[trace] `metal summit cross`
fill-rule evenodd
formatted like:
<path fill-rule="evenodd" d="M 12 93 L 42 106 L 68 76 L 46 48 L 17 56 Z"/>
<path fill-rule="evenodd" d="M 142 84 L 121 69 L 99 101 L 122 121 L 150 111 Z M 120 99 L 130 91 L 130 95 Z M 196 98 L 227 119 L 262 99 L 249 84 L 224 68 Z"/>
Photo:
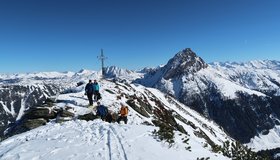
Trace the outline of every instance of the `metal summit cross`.
<path fill-rule="evenodd" d="M 101 49 L 101 55 L 97 57 L 101 62 L 102 68 L 102 78 L 105 74 L 105 72 L 104 61 L 105 59 L 106 61 L 107 57 L 105 57 L 103 53 L 103 49 Z"/>

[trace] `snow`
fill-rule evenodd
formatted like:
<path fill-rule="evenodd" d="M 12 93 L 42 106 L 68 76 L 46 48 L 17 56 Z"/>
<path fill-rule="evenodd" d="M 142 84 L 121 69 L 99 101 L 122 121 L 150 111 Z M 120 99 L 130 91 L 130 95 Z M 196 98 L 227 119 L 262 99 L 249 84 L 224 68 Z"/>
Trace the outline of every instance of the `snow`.
<path fill-rule="evenodd" d="M 8 106 L 1 101 L 0 102 L 0 103 L 3 107 L 4 111 L 8 114 L 12 114 L 10 115 L 15 116 L 16 114 L 13 106 L 14 102 L 13 101 L 10 103 L 11 107 L 9 110 Z"/>
<path fill-rule="evenodd" d="M 186 144 L 182 143 L 182 135 L 177 131 L 175 135 L 175 145 L 170 148 L 166 143 L 157 141 L 151 132 L 158 127 L 143 125 L 143 122 L 151 122 L 153 117 L 147 118 L 140 115 L 130 107 L 129 109 L 128 125 L 111 123 L 111 124 L 98 120 L 86 122 L 87 121 L 74 120 L 60 124 L 51 122 L 46 125 L 30 131 L 10 138 L 0 143 L 0 159 L 8 160 L 13 159 L 83 159 L 172 159 L 195 159 L 199 157 L 210 157 L 210 159 L 227 159 L 219 154 L 213 153 L 209 147 L 205 147 L 206 142 L 205 139 L 197 137 L 194 133 L 195 129 L 176 118 L 177 123 L 183 126 L 188 133 L 190 140 L 191 152 L 185 149 Z M 165 108 L 173 111 L 192 123 L 200 129 L 216 144 L 220 145 L 227 140 L 233 141 L 219 126 L 171 97 L 168 97 L 157 89 L 147 88 L 137 84 L 131 84 L 128 86 L 122 83 L 100 80 L 101 72 L 86 70 L 82 70 L 76 73 L 72 72 L 46 72 L 22 74 L 4 75 L 0 75 L 0 84 L 9 84 L 7 80 L 17 79 L 13 84 L 44 87 L 43 83 L 52 83 L 56 84 L 60 87 L 69 89 L 74 92 L 58 95 L 57 98 L 61 102 L 53 106 L 63 108 L 67 106 L 72 108 L 76 116 L 91 112 L 95 113 L 94 108 L 87 108 L 88 101 L 84 93 L 84 85 L 76 88 L 76 83 L 81 81 L 86 82 L 90 79 L 96 79 L 100 82 L 102 98 L 101 103 L 108 107 L 111 112 L 117 112 L 123 102 L 125 105 L 128 99 L 124 96 L 119 99 L 116 97 L 122 93 L 146 97 L 150 104 L 155 104 L 147 97 L 154 97 L 158 99 L 163 103 Z M 162 71 L 156 73 L 149 82 L 151 87 L 159 81 L 172 94 L 178 96 L 181 89 L 188 90 L 189 93 L 197 93 L 202 91 L 207 88 L 206 82 L 210 82 L 219 89 L 223 96 L 232 99 L 236 97 L 236 92 L 239 91 L 260 96 L 267 96 L 255 90 L 262 89 L 276 89 L 276 95 L 280 95 L 280 91 L 279 86 L 271 82 L 272 79 L 280 83 L 280 64 L 276 61 L 253 61 L 249 63 L 216 63 L 191 75 L 184 75 L 181 80 L 167 80 L 161 79 L 163 74 Z M 255 151 L 280 147 L 280 127 L 276 126 L 275 128 L 271 129 L 267 135 L 261 135 L 254 137 L 248 145 Z M 130 81 L 138 78 L 143 75 L 114 67 L 107 72 Z M 4 110 L 8 113 L 12 113 L 15 111 L 7 109 L 7 106 L 0 102 L 4 106 Z M 23 114 L 24 108 L 21 108 L 17 117 L 17 121 Z M 109 90 L 115 94 L 107 92 Z"/>
<path fill-rule="evenodd" d="M 213 141 L 217 144 L 220 145 L 227 140 L 231 140 L 218 125 L 208 119 L 207 119 L 197 112 L 175 101 L 177 100 L 173 99 L 171 100 L 174 101 L 170 104 L 171 103 L 167 101 L 163 93 L 162 93 L 156 89 L 150 88 L 147 89 L 152 92 L 155 95 L 167 106 L 171 109 L 175 111 L 181 115 L 189 121 L 193 122 L 196 126 L 200 126 L 200 127 L 210 138 Z M 211 126 L 211 131 L 204 127 L 202 126 Z M 183 123 L 179 122 L 179 119 L 178 122 L 182 125 L 186 127 L 190 127 L 191 126 L 187 126 Z M 214 132 L 216 134 L 211 134 Z M 178 106 L 175 105 L 179 105 L 179 109 Z"/>
<path fill-rule="evenodd" d="M 76 73 L 74 72 L 43 72 L 31 73 L 11 74 L 0 74 L 0 85 L 6 85 L 4 84 L 13 85 L 17 85 L 30 86 L 41 85 L 50 83 L 52 84 L 56 84 L 61 87 L 72 86 L 70 85 L 75 86 L 77 82 L 79 80 L 80 81 L 91 79 L 93 77 L 97 77 L 98 79 L 101 75 L 101 72 L 94 71 L 88 70 L 80 70 L 82 71 Z M 76 82 L 75 84 L 72 83 Z"/>
<path fill-rule="evenodd" d="M 20 120 L 20 118 L 24 115 L 25 107 L 25 102 L 22 98 L 21 102 L 21 106 L 18 114 L 17 113 L 17 117 L 16 120 Z"/>
<path fill-rule="evenodd" d="M 140 72 L 142 71 L 135 71 L 124 69 L 114 66 L 110 66 L 110 67 L 105 68 L 106 77 L 115 78 L 122 79 L 120 80 L 125 80 L 130 82 L 138 78 L 144 77 L 142 76 L 145 74 Z"/>
<path fill-rule="evenodd" d="M 36 72 L 34 73 L 28 73 L 12 74 L 2 74 L 1 73 L 0 78 L 5 79 L 15 79 L 22 78 L 27 79 L 36 77 L 39 78 L 57 78 L 66 77 L 70 77 L 74 75 L 74 72 Z"/>
<path fill-rule="evenodd" d="M 9 109 L 8 108 L 1 100 L 0 103 L 3 107 L 4 111 L 7 113 L 12 114 L 12 111 Z"/>
<path fill-rule="evenodd" d="M 138 81 L 142 84 L 149 87 L 155 87 L 159 89 L 164 92 L 171 94 L 178 98 L 180 97 L 182 93 L 192 95 L 196 93 L 199 94 L 208 90 L 210 84 L 220 91 L 221 95 L 227 99 L 234 99 L 237 97 L 236 93 L 241 92 L 249 94 L 249 95 L 266 96 L 265 91 L 275 91 L 275 95 L 280 95 L 280 62 L 274 61 L 252 61 L 247 63 L 228 63 L 230 62 L 222 63 L 213 63 L 206 68 L 200 69 L 199 71 L 191 72 L 195 66 L 188 68 L 189 72 L 183 72 L 176 77 L 168 80 L 163 77 L 165 73 L 164 69 L 158 70 L 152 74 L 145 75 L 145 77 Z M 179 64 L 177 63 L 178 59 L 168 68 L 171 68 Z"/>
<path fill-rule="evenodd" d="M 250 95 L 254 94 L 260 96 L 266 96 L 266 95 L 260 92 L 251 89 L 241 85 L 235 81 L 231 80 L 226 74 L 211 67 L 206 67 L 208 68 L 202 69 L 196 73 L 182 76 L 181 79 L 174 79 L 172 82 L 162 79 L 161 82 L 162 85 L 163 83 L 164 89 L 159 88 L 164 91 L 166 89 L 168 94 L 169 92 L 177 97 L 182 93 L 180 92 L 185 92 L 188 94 L 192 95 L 196 93 L 199 94 L 202 92 L 205 92 L 208 88 L 209 90 L 209 85 L 215 86 L 225 98 L 229 99 L 233 99 L 237 97 L 236 93 L 238 92 L 242 92 L 246 93 Z"/>
<path fill-rule="evenodd" d="M 209 157 L 214 160 L 229 159 L 221 155 L 212 152 L 205 139 L 198 137 L 194 134 L 195 129 L 177 119 L 175 120 L 183 126 L 189 134 L 188 136 L 177 131 L 175 131 L 174 145 L 170 147 L 166 142 L 158 140 L 152 133 L 158 127 L 143 125 L 143 122 L 151 122 L 153 117 L 147 118 L 142 116 L 129 107 L 128 124 L 122 124 L 104 122 L 99 119 L 92 121 L 86 121 L 74 119 L 70 121 L 62 123 L 56 123 L 52 121 L 46 125 L 12 137 L 0 143 L 0 160 L 59 159 L 63 159 L 67 160 L 74 159 L 121 159 L 125 160 L 132 159 L 146 159 L 153 160 L 164 159 L 168 160 L 176 157 L 176 159 L 195 159 L 205 157 Z M 231 140 L 219 126 L 203 117 L 198 113 L 194 111 L 172 98 L 167 96 L 156 89 L 148 88 L 135 84 L 130 84 L 116 83 L 106 80 L 99 80 L 102 97 L 101 104 L 104 104 L 110 111 L 115 112 L 119 110 L 121 102 L 125 104 L 128 99 L 125 95 L 119 99 L 117 97 L 120 93 L 131 95 L 135 94 L 139 97 L 146 97 L 149 103 L 153 104 L 149 97 L 157 98 L 163 103 L 166 108 L 172 110 L 194 124 L 208 135 L 214 143 L 221 145 L 224 140 Z M 82 88 L 76 89 L 74 93 L 67 93 L 59 95 L 57 99 L 61 102 L 53 106 L 63 108 L 67 106 L 72 108 L 76 116 L 91 112 L 95 113 L 95 110 L 87 107 L 88 102 L 83 90 L 84 84 Z M 183 139 L 187 137 L 190 139 L 188 144 L 183 143 Z M 191 151 L 186 150 L 187 146 L 191 146 Z M 91 77 L 96 79 L 99 77 Z"/>
<path fill-rule="evenodd" d="M 211 67 L 216 70 L 226 75 L 225 78 L 233 81 L 237 84 L 246 88 L 253 90 L 272 91 L 272 90 L 278 92 L 274 95 L 279 95 L 280 85 L 279 87 L 280 79 L 280 62 L 278 61 L 273 61 L 265 60 L 263 61 L 257 60 L 253 61 L 252 61 L 241 63 L 232 62 L 220 63 L 216 62 L 211 64 Z"/>
<path fill-rule="evenodd" d="M 195 149 L 190 152 L 185 149 L 185 144 L 178 142 L 175 147 L 168 148 L 168 145 L 158 141 L 153 137 L 152 132 L 156 128 L 151 126 L 137 125 L 127 125 L 111 124 L 98 120 L 89 122 L 77 120 L 78 121 L 71 121 L 60 124 L 54 124 L 50 123 L 44 126 L 6 140 L 0 144 L 0 157 L 2 160 L 21 159 L 59 159 L 63 160 L 76 159 L 90 160 L 93 159 L 97 160 L 110 159 L 121 159 L 126 160 L 130 159 L 169 160 L 175 158 L 185 160 L 186 158 L 195 159 L 198 157 L 211 157 L 211 159 L 228 159 L 222 156 L 214 154 L 201 147 L 201 145 L 197 142 L 190 142 Z"/>
<path fill-rule="evenodd" d="M 279 140 L 280 132 L 280 126 L 275 126 L 274 128 L 270 129 L 268 134 L 266 135 L 259 134 L 259 135 L 252 138 L 250 142 L 251 143 L 245 144 L 249 147 L 253 149 L 251 150 L 257 151 L 269 149 L 279 148 L 280 146 L 280 138 Z"/>
<path fill-rule="evenodd" d="M 251 95 L 254 94 L 260 96 L 266 96 L 266 95 L 260 92 L 249 89 L 242 86 L 233 81 L 229 80 L 230 79 L 224 78 L 227 76 L 220 72 L 218 72 L 210 67 L 202 70 L 197 74 L 206 76 L 208 80 L 209 80 L 215 84 L 224 96 L 229 98 L 232 99 L 236 98 L 236 92 L 240 91 L 243 92 L 247 93 Z"/>

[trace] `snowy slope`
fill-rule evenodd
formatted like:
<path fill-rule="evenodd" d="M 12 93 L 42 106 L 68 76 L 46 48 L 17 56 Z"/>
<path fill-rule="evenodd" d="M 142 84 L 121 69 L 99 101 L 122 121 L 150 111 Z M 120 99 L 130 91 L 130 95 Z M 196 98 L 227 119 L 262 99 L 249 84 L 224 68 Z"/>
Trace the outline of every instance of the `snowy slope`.
<path fill-rule="evenodd" d="M 269 93 L 274 93 L 274 95 L 280 95 L 279 93 L 280 87 L 280 62 L 278 61 L 266 60 L 260 61 L 262 60 L 256 61 L 251 61 L 242 63 L 230 62 L 220 63 L 216 62 L 211 64 L 211 66 L 221 73 L 223 73 L 225 79 L 228 79 L 237 83 L 238 85 L 243 86 L 247 88 L 252 90 L 256 90 Z"/>
<path fill-rule="evenodd" d="M 118 82 L 112 82 L 107 80 L 98 81 L 102 89 L 100 92 L 103 98 L 102 97 L 101 103 L 108 107 L 109 110 L 113 112 L 118 112 L 122 102 L 128 106 L 127 102 L 130 98 L 134 96 L 139 97 L 146 100 L 148 104 L 155 108 L 156 106 L 154 99 L 159 100 L 163 104 L 166 109 L 171 110 L 176 114 L 177 114 L 192 122 L 196 126 L 198 127 L 210 137 L 216 144 L 220 145 L 227 140 L 231 140 L 218 125 L 213 122 L 208 120 L 198 113 L 186 106 L 182 104 L 173 98 L 163 93 L 156 89 L 151 88 L 147 88 L 141 85 L 130 84 L 126 84 Z M 63 102 L 57 104 L 58 107 L 63 107 L 68 106 L 73 107 L 76 114 L 81 115 L 92 111 L 85 107 L 88 103 L 87 99 L 84 95 L 83 88 L 79 88 L 82 90 L 77 90 L 77 93 L 73 93 L 63 94 L 59 95 L 58 100 Z M 137 125 L 147 122 L 151 123 L 154 118 L 152 113 L 150 117 L 146 117 L 140 114 L 131 107 L 129 117 L 130 121 L 127 123 Z M 182 123 L 179 119 L 175 119 L 180 123 Z M 121 99 L 117 98 L 122 95 Z M 194 130 L 190 131 L 194 133 Z"/>
<path fill-rule="evenodd" d="M 261 134 L 252 138 L 250 142 L 251 143 L 246 144 L 247 146 L 251 148 L 255 151 L 259 151 L 264 150 L 278 148 L 280 147 L 280 138 L 279 140 L 280 132 L 280 127 L 278 126 L 276 126 L 272 129 L 268 131 L 270 132 L 266 135 L 263 135 Z"/>
<path fill-rule="evenodd" d="M 196 91 L 207 90 L 208 88 L 207 84 L 212 83 L 212 85 L 217 86 L 217 88 L 220 92 L 225 98 L 233 99 L 237 97 L 236 93 L 239 92 L 243 92 L 252 95 L 262 96 L 266 96 L 266 95 L 258 91 L 252 90 L 239 84 L 234 80 L 229 79 L 227 74 L 224 73 L 216 70 L 211 67 L 206 68 L 208 69 L 203 69 L 193 75 L 189 75 L 196 80 L 192 81 L 189 81 L 189 76 L 185 81 L 189 82 L 184 85 L 184 89 L 190 91 Z M 185 77 L 181 78 L 184 79 Z"/>
<path fill-rule="evenodd" d="M 218 160 L 227 158 L 219 154 L 213 153 L 209 144 L 205 137 L 201 137 L 198 133 L 203 133 L 215 144 L 220 145 L 227 140 L 231 141 L 231 138 L 217 125 L 213 121 L 209 121 L 198 113 L 192 110 L 171 97 L 162 93 L 155 89 L 143 87 L 141 85 L 127 84 L 98 79 L 98 77 L 92 77 L 99 80 L 101 89 L 102 98 L 101 103 L 107 106 L 111 112 L 115 112 L 119 110 L 121 103 L 125 103 L 129 108 L 128 125 L 114 123 L 110 124 L 99 119 L 88 122 L 74 119 L 71 121 L 59 124 L 50 121 L 47 125 L 10 138 L 0 143 L 0 159 L 10 160 L 11 159 L 107 159 L 171 159 L 175 157 L 178 159 L 193 159 L 207 157 Z M 153 113 L 148 113 L 149 116 L 144 116 L 126 103 L 133 97 L 136 97 L 135 102 L 140 102 L 139 99 L 145 100 L 146 105 L 151 105 L 154 111 L 161 108 L 155 102 L 161 102 L 163 108 L 173 112 L 176 122 L 183 126 L 188 135 L 175 130 L 175 144 L 171 147 L 165 142 L 157 140 L 152 133 L 157 127 L 153 125 L 152 121 L 157 119 Z M 84 95 L 84 86 L 75 88 L 75 92 L 62 94 L 58 96 L 59 103 L 53 107 L 56 108 L 72 107 L 76 116 L 96 111 L 86 107 L 88 102 Z M 183 143 L 183 139 L 190 138 L 189 144 Z M 191 151 L 186 150 L 187 146 L 191 146 Z M 180 116 L 184 118 L 177 118 Z M 150 125 L 143 125 L 149 123 Z"/>
<path fill-rule="evenodd" d="M 67 160 L 74 159 L 95 160 L 114 159 L 118 160 L 139 159 L 144 159 L 155 160 L 162 159 L 169 160 L 175 157 L 179 160 L 191 159 L 195 159 L 198 157 L 210 157 L 217 160 L 228 159 L 220 155 L 215 154 L 203 148 L 199 142 L 191 140 L 190 143 L 195 149 L 191 152 L 185 150 L 185 145 L 180 140 L 183 136 L 176 135 L 176 146 L 171 148 L 166 144 L 156 141 L 152 135 L 152 131 L 157 128 L 151 126 L 137 125 L 123 125 L 106 123 L 100 120 L 85 122 L 87 121 L 72 121 L 61 124 L 54 124 L 50 123 L 46 126 L 38 128 L 29 132 L 13 137 L 5 141 L 0 144 L 0 157 L 2 160 L 21 159 L 25 160 L 34 159 L 56 159 Z"/>

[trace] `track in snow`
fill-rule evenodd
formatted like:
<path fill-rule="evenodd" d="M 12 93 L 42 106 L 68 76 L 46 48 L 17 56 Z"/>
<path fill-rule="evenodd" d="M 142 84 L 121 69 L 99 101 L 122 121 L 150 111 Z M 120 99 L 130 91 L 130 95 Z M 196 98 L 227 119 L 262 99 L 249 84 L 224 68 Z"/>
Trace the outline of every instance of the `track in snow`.
<path fill-rule="evenodd" d="M 123 147 L 123 143 L 122 140 L 114 128 L 115 127 L 110 126 L 105 128 L 107 129 L 106 134 L 105 136 L 104 134 L 104 149 L 105 147 L 104 151 L 105 151 L 104 155 L 106 155 L 105 159 L 108 160 L 113 160 L 117 159 L 124 160 L 128 160 L 124 145 Z"/>

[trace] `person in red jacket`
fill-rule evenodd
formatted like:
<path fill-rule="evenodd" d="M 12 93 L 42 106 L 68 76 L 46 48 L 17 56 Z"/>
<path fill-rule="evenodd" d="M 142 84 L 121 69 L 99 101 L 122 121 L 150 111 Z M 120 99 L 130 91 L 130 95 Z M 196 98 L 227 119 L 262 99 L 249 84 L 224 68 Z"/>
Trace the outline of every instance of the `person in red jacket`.
<path fill-rule="evenodd" d="M 128 112 L 128 107 L 123 104 L 122 105 L 119 113 L 120 115 L 117 121 L 119 124 L 122 119 L 126 125 L 128 120 L 127 118 Z"/>

